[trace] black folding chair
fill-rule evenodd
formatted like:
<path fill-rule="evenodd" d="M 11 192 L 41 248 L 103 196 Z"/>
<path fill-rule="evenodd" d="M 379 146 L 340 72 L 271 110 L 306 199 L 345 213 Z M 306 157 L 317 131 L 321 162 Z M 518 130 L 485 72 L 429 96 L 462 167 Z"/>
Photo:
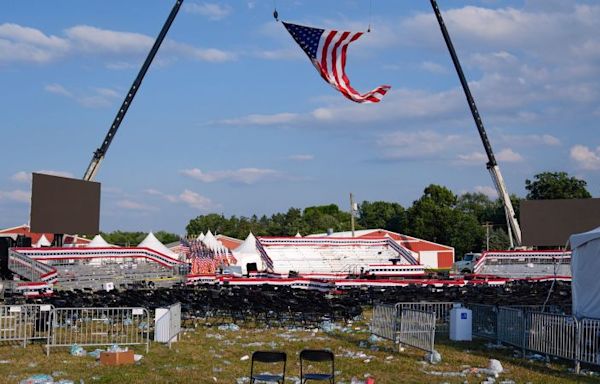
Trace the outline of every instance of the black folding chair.
<path fill-rule="evenodd" d="M 285 352 L 271 351 L 255 351 L 252 356 L 250 379 L 250 384 L 255 383 L 255 381 L 268 382 L 275 382 L 281 384 L 283 384 L 285 380 L 285 371 L 287 359 L 287 356 Z M 283 368 L 280 375 L 270 374 L 254 374 L 254 365 L 255 361 L 262 363 L 279 363 L 283 362 Z"/>
<path fill-rule="evenodd" d="M 300 353 L 300 378 L 301 384 L 305 384 L 308 380 L 315 381 L 329 381 L 330 384 L 334 384 L 334 356 L 333 352 L 326 350 L 302 350 Z M 324 362 L 331 361 L 331 369 L 330 373 L 304 373 L 304 361 L 317 362 Z"/>

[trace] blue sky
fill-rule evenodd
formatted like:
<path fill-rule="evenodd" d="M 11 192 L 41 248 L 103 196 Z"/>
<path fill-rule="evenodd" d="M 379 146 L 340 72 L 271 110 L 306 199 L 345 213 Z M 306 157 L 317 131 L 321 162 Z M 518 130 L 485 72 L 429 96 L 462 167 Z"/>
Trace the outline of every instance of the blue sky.
<path fill-rule="evenodd" d="M 380 104 L 353 104 L 324 83 L 280 23 L 272 20 L 273 1 L 211 1 L 186 0 L 111 146 L 96 178 L 102 185 L 101 230 L 167 230 L 182 234 L 190 218 L 211 212 L 242 216 L 269 214 L 297 207 L 334 203 L 346 208 L 349 191 L 359 200 L 385 200 L 410 205 L 430 182 L 447 186 L 456 192 L 479 191 L 494 195 L 482 147 L 449 56 L 428 1 L 372 1 L 372 18 L 367 0 L 306 1 L 276 0 L 282 20 L 333 29 L 366 30 L 371 18 L 372 31 L 350 46 L 347 72 L 354 87 L 363 92 L 385 83 L 393 87 Z M 0 228 L 28 222 L 31 171 L 81 177 L 175 1 L 35 1 L 3 2 L 0 7 L 0 129 L 3 145 L 0 151 Z M 586 180 L 593 196 L 600 196 L 600 141 L 597 122 L 600 115 L 600 6 L 597 1 L 547 0 L 497 1 L 438 0 L 510 192 L 524 197 L 524 181 L 539 172 L 563 170 Z"/>

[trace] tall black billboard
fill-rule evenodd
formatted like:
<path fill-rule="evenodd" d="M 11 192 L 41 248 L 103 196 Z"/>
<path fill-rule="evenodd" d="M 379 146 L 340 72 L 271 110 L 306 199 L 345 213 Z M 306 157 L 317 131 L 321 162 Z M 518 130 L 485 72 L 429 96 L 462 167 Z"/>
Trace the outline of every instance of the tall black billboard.
<path fill-rule="evenodd" d="M 587 231 L 600 226 L 600 198 L 590 198 L 588 199 L 567 199 L 545 200 L 522 200 L 520 204 L 520 222 L 522 230 L 522 240 L 524 246 L 564 246 L 570 235 Z"/>
<path fill-rule="evenodd" d="M 96 235 L 99 231 L 100 193 L 100 183 L 43 174 L 33 173 L 30 223 L 32 232 L 39 233 L 77 234 Z"/>

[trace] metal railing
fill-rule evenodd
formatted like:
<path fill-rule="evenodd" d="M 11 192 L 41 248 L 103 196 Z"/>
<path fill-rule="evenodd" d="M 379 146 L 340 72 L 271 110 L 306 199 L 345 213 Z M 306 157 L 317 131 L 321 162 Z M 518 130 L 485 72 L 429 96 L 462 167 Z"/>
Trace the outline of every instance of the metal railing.
<path fill-rule="evenodd" d="M 577 322 L 577 347 L 578 345 L 577 357 L 579 361 L 590 364 L 600 365 L 600 319 L 583 319 Z"/>
<path fill-rule="evenodd" d="M 373 316 L 371 324 L 371 333 L 382 338 L 395 342 L 396 341 L 396 337 L 398 314 L 397 306 L 390 304 L 378 304 L 373 306 Z"/>
<path fill-rule="evenodd" d="M 498 307 L 497 332 L 498 341 L 520 348 L 525 348 L 525 341 L 526 321 L 525 314 L 523 310 L 506 307 Z"/>
<path fill-rule="evenodd" d="M 498 326 L 497 321 L 497 307 L 493 305 L 477 304 L 471 304 L 467 306 L 472 312 L 472 333 L 474 336 L 496 340 L 498 336 L 497 331 Z"/>
<path fill-rule="evenodd" d="M 527 339 L 524 346 L 526 349 L 544 354 L 563 358 L 571 360 L 577 360 L 577 323 L 573 317 L 569 316 L 551 314 L 535 312 L 531 312 L 527 314 Z"/>
<path fill-rule="evenodd" d="M 429 352 L 433 352 L 434 347 L 436 324 L 436 316 L 435 312 L 429 312 L 420 310 L 408 309 L 402 309 L 401 313 L 400 330 L 398 334 L 398 342 L 404 344 Z"/>
<path fill-rule="evenodd" d="M 434 312 L 436 316 L 436 332 L 447 334 L 449 331 L 449 327 L 450 311 L 456 303 L 452 302 L 403 302 L 395 304 L 399 311 L 406 309 L 410 309 L 428 312 Z"/>
<path fill-rule="evenodd" d="M 547 312 L 536 312 L 528 309 L 542 309 L 534 306 L 499 307 L 477 304 L 467 305 L 473 312 L 473 335 L 491 339 L 520 348 L 523 352 L 530 351 L 549 356 L 553 356 L 573 361 L 577 372 L 579 371 L 580 363 L 592 364 L 600 366 L 600 319 L 577 319 L 573 316 L 559 314 L 555 312 L 563 312 L 561 308 L 553 307 L 544 308 Z"/>
<path fill-rule="evenodd" d="M 67 347 L 76 344 L 80 346 L 100 346 L 116 344 L 121 345 L 145 345 L 147 353 L 149 349 L 149 314 L 146 308 L 100 308 L 56 308 L 52 310 L 50 316 L 51 330 L 47 340 L 47 352 L 49 356 L 51 347 Z"/>
<path fill-rule="evenodd" d="M 35 340 L 46 340 L 50 332 L 49 322 L 51 310 L 54 309 L 52 305 L 27 304 L 25 305 L 8 305 L 0 306 L 0 342 L 20 341 L 25 347 L 28 342 Z"/>

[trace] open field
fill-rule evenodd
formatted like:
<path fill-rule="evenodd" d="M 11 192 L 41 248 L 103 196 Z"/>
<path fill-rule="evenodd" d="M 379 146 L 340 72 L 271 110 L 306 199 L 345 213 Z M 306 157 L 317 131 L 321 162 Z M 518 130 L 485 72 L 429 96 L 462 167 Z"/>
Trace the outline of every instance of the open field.
<path fill-rule="evenodd" d="M 500 360 L 505 370 L 496 381 L 511 380 L 516 383 L 600 383 L 600 376 L 577 376 L 569 372 L 572 364 L 554 361 L 550 363 L 521 359 L 513 349 L 488 348 L 483 341 L 468 343 L 454 343 L 442 338 L 435 344 L 442 357 L 442 364 L 431 365 L 423 361 L 424 353 L 410 348 L 400 353 L 392 349 L 392 344 L 384 341 L 370 343 L 367 323 L 358 321 L 332 333 L 326 333 L 318 329 L 256 328 L 250 325 L 241 327 L 239 331 L 219 330 L 217 326 L 201 322 L 184 333 L 180 342 L 173 344 L 171 351 L 164 345 L 152 344 L 148 355 L 141 348 L 135 351 L 145 355 L 140 363 L 132 366 L 110 367 L 102 366 L 91 357 L 75 357 L 70 355 L 67 348 L 54 349 L 49 358 L 40 344 L 31 345 L 24 349 L 20 346 L 6 345 L 0 347 L 0 383 L 15 383 L 36 373 L 54 374 L 55 380 L 66 379 L 91 383 L 246 383 L 250 368 L 250 360 L 241 360 L 244 355 L 250 356 L 254 350 L 284 350 L 288 355 L 287 382 L 295 383 L 299 375 L 298 354 L 303 348 L 331 348 L 336 355 L 336 383 L 350 383 L 352 376 L 363 380 L 367 374 L 373 376 L 378 383 L 480 383 L 487 377 L 471 373 L 461 376 L 437 376 L 429 372 L 457 372 L 476 367 L 487 367 L 489 357 Z"/>

